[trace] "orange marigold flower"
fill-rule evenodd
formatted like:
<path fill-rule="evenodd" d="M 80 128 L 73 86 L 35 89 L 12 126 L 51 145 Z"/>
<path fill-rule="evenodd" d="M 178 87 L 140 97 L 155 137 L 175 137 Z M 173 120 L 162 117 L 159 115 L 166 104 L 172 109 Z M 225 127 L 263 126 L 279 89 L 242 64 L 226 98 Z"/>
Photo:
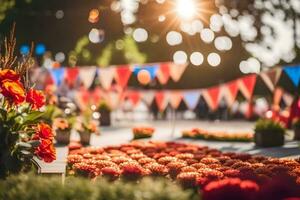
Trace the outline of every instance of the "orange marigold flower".
<path fill-rule="evenodd" d="M 26 102 L 27 102 L 31 105 L 33 109 L 38 109 L 45 105 L 45 96 L 42 91 L 39 91 L 34 89 L 30 89 L 27 93 L 26 98 Z"/>
<path fill-rule="evenodd" d="M 37 130 L 37 131 L 34 137 L 35 139 L 39 138 L 40 139 L 52 139 L 54 137 L 52 128 L 47 124 L 45 123 L 40 123 L 39 125 L 38 123 Z"/>
<path fill-rule="evenodd" d="M 49 163 L 55 160 L 56 158 L 56 151 L 53 144 L 52 140 L 48 139 L 42 139 L 41 143 L 37 148 L 35 152 L 36 155 L 43 160 L 48 163 Z"/>
<path fill-rule="evenodd" d="M 115 180 L 120 176 L 121 172 L 119 168 L 117 167 L 105 167 L 101 169 L 101 171 L 102 175 L 106 177 L 110 180 Z"/>
<path fill-rule="evenodd" d="M 0 70 L 0 82 L 2 82 L 4 80 L 18 81 L 20 80 L 20 76 L 14 71 L 10 69 L 2 69 L 4 70 Z"/>
<path fill-rule="evenodd" d="M 15 81 L 6 79 L 1 82 L 1 92 L 3 96 L 9 98 L 11 102 L 17 105 L 23 102 L 24 102 L 25 98 L 25 90 L 23 86 L 19 81 Z"/>

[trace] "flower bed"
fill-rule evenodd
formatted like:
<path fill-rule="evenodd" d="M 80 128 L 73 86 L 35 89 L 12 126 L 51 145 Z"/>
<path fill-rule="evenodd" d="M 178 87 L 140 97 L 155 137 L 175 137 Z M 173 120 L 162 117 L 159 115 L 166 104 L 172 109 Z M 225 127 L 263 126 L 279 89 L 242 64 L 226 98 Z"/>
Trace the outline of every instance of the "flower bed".
<path fill-rule="evenodd" d="M 228 153 L 223 153 L 218 150 L 206 147 L 180 143 L 168 142 L 135 142 L 130 143 L 117 146 L 110 146 L 103 148 L 88 147 L 71 150 L 68 159 L 68 164 L 70 171 L 76 175 L 81 175 L 93 178 L 100 176 L 108 177 L 111 181 L 121 178 L 135 180 L 144 176 L 161 176 L 176 180 L 185 187 L 200 187 L 205 191 L 207 195 L 212 191 L 216 191 L 232 187 L 241 189 L 244 185 L 248 185 L 255 190 L 281 177 L 285 177 L 290 183 L 288 184 L 291 188 L 300 186 L 300 163 L 295 160 L 273 158 L 261 156 L 252 156 L 248 154 Z M 247 182 L 242 181 L 247 180 Z"/>
<path fill-rule="evenodd" d="M 240 132 L 232 133 L 234 132 L 215 131 L 209 131 L 202 129 L 197 129 L 194 129 L 182 132 L 182 137 L 185 138 L 200 139 L 214 141 L 228 141 L 245 142 L 249 142 L 253 140 L 253 133 L 247 132 Z"/>

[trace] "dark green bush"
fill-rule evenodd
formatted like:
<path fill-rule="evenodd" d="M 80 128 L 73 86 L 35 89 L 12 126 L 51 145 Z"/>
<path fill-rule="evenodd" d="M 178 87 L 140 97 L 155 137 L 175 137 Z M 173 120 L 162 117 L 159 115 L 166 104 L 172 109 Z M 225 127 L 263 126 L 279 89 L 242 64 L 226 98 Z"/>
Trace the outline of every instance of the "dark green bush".
<path fill-rule="evenodd" d="M 200 198 L 191 191 L 184 190 L 177 185 L 165 179 L 155 179 L 147 178 L 143 179 L 138 182 L 127 182 L 121 181 L 109 182 L 104 179 L 100 179 L 96 181 L 74 177 L 68 177 L 63 185 L 60 177 L 48 177 L 38 176 L 31 174 L 27 174 L 25 175 L 13 176 L 9 177 L 5 180 L 0 181 L 0 199 L 3 200 L 183 200 L 198 199 Z"/>
<path fill-rule="evenodd" d="M 266 119 L 261 119 L 257 121 L 255 127 L 255 132 L 262 132 L 275 133 L 273 132 L 285 134 L 285 128 L 278 122 L 272 121 L 274 120 Z"/>

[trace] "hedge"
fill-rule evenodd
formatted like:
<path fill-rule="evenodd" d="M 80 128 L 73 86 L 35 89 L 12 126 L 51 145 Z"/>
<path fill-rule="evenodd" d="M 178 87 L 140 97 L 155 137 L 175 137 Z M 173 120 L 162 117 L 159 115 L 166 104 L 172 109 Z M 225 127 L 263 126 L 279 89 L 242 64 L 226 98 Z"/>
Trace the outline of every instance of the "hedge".
<path fill-rule="evenodd" d="M 24 174 L 22 175 L 9 177 L 5 180 L 0 181 L 0 199 L 3 200 L 188 200 L 199 199 L 199 195 L 195 195 L 194 191 L 184 190 L 179 186 L 169 180 L 163 179 L 144 178 L 137 183 L 133 182 L 127 182 L 121 181 L 109 182 L 103 178 L 95 181 L 93 181 L 76 177 L 68 177 L 63 185 L 61 177 L 51 176 L 47 177 L 41 176 L 37 176 L 33 174 Z"/>

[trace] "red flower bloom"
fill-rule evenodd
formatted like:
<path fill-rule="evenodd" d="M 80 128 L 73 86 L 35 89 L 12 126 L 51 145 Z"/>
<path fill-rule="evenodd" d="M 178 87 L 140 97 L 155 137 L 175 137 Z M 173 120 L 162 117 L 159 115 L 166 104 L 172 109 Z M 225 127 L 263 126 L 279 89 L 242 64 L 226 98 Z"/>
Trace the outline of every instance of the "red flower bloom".
<path fill-rule="evenodd" d="M 47 139 L 43 139 L 41 142 L 41 144 L 37 148 L 35 152 L 36 155 L 46 162 L 50 163 L 56 159 L 56 151 L 53 145 L 52 140 Z"/>
<path fill-rule="evenodd" d="M 0 70 L 0 82 L 2 82 L 4 80 L 18 81 L 20 80 L 20 76 L 14 71 L 10 69 L 2 69 L 4 70 Z"/>
<path fill-rule="evenodd" d="M 127 179 L 134 180 L 141 177 L 143 174 L 143 169 L 140 165 L 133 163 L 127 163 L 122 166 L 122 175 Z"/>
<path fill-rule="evenodd" d="M 10 80 L 6 79 L 2 81 L 1 82 L 1 87 L 0 85 L 2 95 L 5 97 L 9 98 L 9 100 L 13 103 L 17 105 L 23 102 L 24 102 L 25 98 L 25 90 L 22 84 L 18 81 Z"/>
<path fill-rule="evenodd" d="M 38 109 L 45 105 L 45 94 L 44 96 L 43 92 L 33 89 L 30 89 L 27 94 L 26 97 L 26 102 L 27 102 L 31 105 L 33 109 Z"/>
<path fill-rule="evenodd" d="M 54 136 L 53 133 L 52 129 L 48 124 L 44 123 L 40 123 L 39 125 L 38 123 L 36 135 L 35 134 L 34 139 L 53 139 Z"/>
<path fill-rule="evenodd" d="M 219 181 L 215 181 L 211 182 L 204 187 L 203 194 L 203 199 L 206 200 L 214 200 L 233 199 L 246 200 L 255 199 L 254 197 L 258 191 L 259 190 L 259 186 L 255 183 L 251 181 L 243 181 L 237 178 L 227 178 L 229 179 L 224 179 Z"/>

